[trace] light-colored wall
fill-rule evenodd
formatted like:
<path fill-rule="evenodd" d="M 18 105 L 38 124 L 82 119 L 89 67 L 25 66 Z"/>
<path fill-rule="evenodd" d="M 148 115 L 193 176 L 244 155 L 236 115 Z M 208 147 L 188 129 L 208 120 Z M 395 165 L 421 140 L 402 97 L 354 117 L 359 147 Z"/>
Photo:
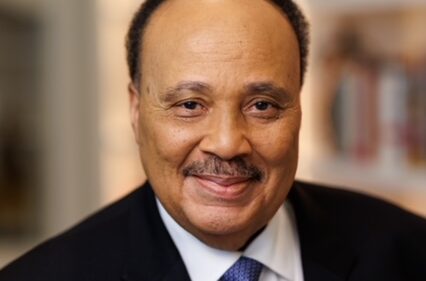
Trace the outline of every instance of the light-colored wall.
<path fill-rule="evenodd" d="M 42 225 L 43 235 L 49 235 L 65 228 L 93 210 L 99 201 L 99 135 L 98 130 L 99 110 L 97 106 L 99 97 L 97 85 L 97 69 L 95 25 L 93 17 L 96 8 L 91 1 L 42 0 L 39 11 L 42 27 L 41 54 L 43 63 L 42 68 L 42 99 L 44 147 L 45 164 L 42 197 Z"/>
<path fill-rule="evenodd" d="M 139 158 L 132 134 L 129 117 L 127 88 L 129 80 L 125 56 L 125 39 L 127 28 L 133 14 L 139 5 L 140 1 L 129 0 L 121 1 L 119 6 L 115 0 L 96 0 L 97 10 L 97 34 L 98 46 L 97 50 L 98 62 L 98 75 L 100 97 L 99 102 L 100 152 L 101 185 L 102 189 L 100 197 L 102 203 L 110 202 L 126 193 L 143 182 L 144 176 L 139 162 Z"/>

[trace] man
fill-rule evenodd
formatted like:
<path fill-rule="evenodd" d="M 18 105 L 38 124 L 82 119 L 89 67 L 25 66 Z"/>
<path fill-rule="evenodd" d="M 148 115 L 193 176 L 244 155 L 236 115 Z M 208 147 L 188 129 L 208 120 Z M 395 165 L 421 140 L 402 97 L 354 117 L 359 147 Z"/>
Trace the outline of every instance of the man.
<path fill-rule="evenodd" d="M 0 280 L 216 280 L 328 280 L 424 280 L 426 273 L 426 224 L 424 220 L 383 202 L 360 195 L 293 181 L 297 165 L 299 128 L 301 117 L 300 92 L 306 67 L 307 45 L 307 25 L 297 6 L 289 0 L 172 0 L 162 1 L 148 0 L 135 16 L 128 35 L 128 60 L 132 82 L 129 87 L 132 125 L 142 161 L 149 183 L 67 232 L 43 244 L 5 268 L 0 274 Z"/>

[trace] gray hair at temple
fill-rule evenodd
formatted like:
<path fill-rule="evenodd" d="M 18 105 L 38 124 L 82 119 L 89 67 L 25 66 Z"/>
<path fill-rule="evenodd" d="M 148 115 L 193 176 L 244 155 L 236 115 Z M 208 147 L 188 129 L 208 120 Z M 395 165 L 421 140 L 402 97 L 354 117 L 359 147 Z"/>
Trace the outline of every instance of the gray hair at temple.
<path fill-rule="evenodd" d="M 144 32 L 151 16 L 165 0 L 146 0 L 140 7 L 134 16 L 129 28 L 126 40 L 127 60 L 130 77 L 134 83 L 139 84 L 141 74 L 140 67 L 140 62 Z M 307 68 L 307 64 L 309 48 L 309 25 L 303 13 L 296 3 L 291 0 L 268 0 L 271 2 L 281 10 L 287 17 L 296 35 L 298 42 L 300 54 L 301 75 L 300 80 L 303 85 L 305 75 Z"/>

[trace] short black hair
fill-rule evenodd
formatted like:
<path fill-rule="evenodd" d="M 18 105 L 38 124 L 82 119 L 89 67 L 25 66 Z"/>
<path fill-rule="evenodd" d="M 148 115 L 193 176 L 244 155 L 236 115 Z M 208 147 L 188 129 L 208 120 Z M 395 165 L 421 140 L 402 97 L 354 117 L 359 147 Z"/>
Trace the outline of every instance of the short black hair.
<path fill-rule="evenodd" d="M 135 14 L 132 20 L 128 31 L 126 40 L 127 60 L 130 78 L 134 82 L 139 82 L 140 76 L 141 76 L 140 61 L 144 31 L 152 14 L 156 11 L 159 6 L 167 0 L 146 0 L 140 7 Z M 307 68 L 309 45 L 309 25 L 301 9 L 291 0 L 269 0 L 273 3 L 286 15 L 296 35 L 299 44 L 301 73 L 301 83 L 303 84 L 304 79 Z"/>

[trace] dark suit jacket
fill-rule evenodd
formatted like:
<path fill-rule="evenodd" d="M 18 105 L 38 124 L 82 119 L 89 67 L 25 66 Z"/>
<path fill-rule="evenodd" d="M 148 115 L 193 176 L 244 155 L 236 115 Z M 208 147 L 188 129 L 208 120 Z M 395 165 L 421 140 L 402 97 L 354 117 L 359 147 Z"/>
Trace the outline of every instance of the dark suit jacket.
<path fill-rule="evenodd" d="M 426 280 L 426 221 L 382 201 L 354 193 L 296 182 L 289 195 L 296 217 L 301 246 L 302 260 L 305 281 L 340 281 L 344 280 L 375 281 L 405 281 Z M 123 199 L 108 207 L 61 235 L 44 243 L 0 271 L 0 281 L 98 281 L 121 281 L 190 280 L 185 266 L 160 217 L 156 206 L 154 194 L 150 186 L 146 184 Z"/>

